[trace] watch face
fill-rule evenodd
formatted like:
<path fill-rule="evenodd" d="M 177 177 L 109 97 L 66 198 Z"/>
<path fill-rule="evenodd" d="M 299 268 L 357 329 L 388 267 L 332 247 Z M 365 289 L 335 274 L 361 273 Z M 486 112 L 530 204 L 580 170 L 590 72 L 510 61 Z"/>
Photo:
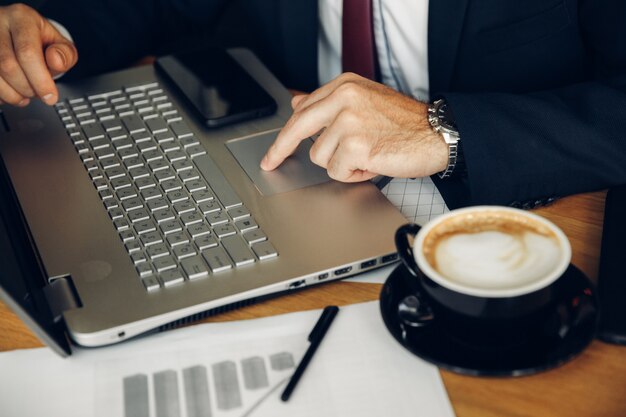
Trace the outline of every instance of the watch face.
<path fill-rule="evenodd" d="M 440 123 L 443 127 L 451 130 L 458 131 L 455 122 L 454 116 L 451 109 L 445 102 L 437 108 L 437 114 Z"/>

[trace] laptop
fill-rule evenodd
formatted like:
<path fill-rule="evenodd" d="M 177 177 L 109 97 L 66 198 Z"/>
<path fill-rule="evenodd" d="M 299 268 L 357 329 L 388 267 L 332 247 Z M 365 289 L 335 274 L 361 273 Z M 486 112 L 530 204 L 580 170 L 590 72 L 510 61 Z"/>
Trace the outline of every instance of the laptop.
<path fill-rule="evenodd" d="M 73 83 L 59 83 L 60 101 L 54 108 L 37 102 L 25 109 L 3 106 L 0 121 L 0 148 L 3 182 L 3 217 L 16 266 L 2 265 L 2 299 L 15 309 L 58 353 L 69 354 L 69 347 L 58 341 L 67 337 L 80 346 L 95 347 L 119 342 L 152 330 L 165 329 L 276 294 L 361 273 L 397 261 L 392 234 L 406 220 L 372 183 L 346 184 L 331 180 L 322 169 L 309 162 L 310 140 L 305 140 L 296 153 L 274 172 L 262 172 L 259 162 L 290 115 L 290 94 L 250 51 L 238 49 L 228 52 L 277 102 L 277 111 L 273 115 L 211 130 L 197 119 L 178 91 L 151 66 L 133 68 Z"/>

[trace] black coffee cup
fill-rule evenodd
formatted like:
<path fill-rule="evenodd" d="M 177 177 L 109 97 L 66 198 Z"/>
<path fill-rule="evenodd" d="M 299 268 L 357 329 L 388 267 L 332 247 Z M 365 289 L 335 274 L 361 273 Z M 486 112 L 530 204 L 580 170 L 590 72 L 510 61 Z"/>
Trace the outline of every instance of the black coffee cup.
<path fill-rule="evenodd" d="M 452 211 L 433 220 L 423 227 L 413 224 L 404 225 L 397 230 L 395 240 L 398 252 L 404 265 L 410 274 L 406 274 L 407 284 L 415 295 L 408 297 L 399 308 L 404 321 L 413 326 L 423 326 L 435 320 L 446 323 L 458 333 L 472 335 L 489 333 L 530 325 L 539 320 L 552 305 L 555 299 L 555 283 L 564 273 L 569 265 L 571 254 L 571 249 L 568 239 L 558 227 L 544 218 L 522 210 L 496 206 L 478 206 Z M 552 250 L 550 259 L 544 260 L 546 267 L 545 273 L 529 278 L 526 282 L 510 284 L 504 271 L 498 285 L 485 287 L 479 273 L 472 271 L 472 276 L 478 276 L 475 282 L 462 276 L 450 277 L 433 267 L 425 254 L 434 247 L 442 251 L 432 239 L 451 242 L 450 238 L 455 238 L 462 243 L 456 246 L 446 243 L 453 248 L 465 247 L 473 252 L 482 253 L 480 244 L 485 241 L 493 246 L 501 240 L 515 248 L 516 239 L 545 244 Z M 548 254 L 527 244 L 523 248 L 531 254 L 537 252 L 540 257 Z M 476 262 L 481 267 L 491 265 L 488 252 L 483 260 Z M 544 232 L 546 241 L 525 234 Z M 486 235 L 478 235 L 493 232 L 502 234 Z M 409 237 L 413 237 L 413 245 L 410 244 Z M 486 268 L 491 274 L 493 270 Z"/>

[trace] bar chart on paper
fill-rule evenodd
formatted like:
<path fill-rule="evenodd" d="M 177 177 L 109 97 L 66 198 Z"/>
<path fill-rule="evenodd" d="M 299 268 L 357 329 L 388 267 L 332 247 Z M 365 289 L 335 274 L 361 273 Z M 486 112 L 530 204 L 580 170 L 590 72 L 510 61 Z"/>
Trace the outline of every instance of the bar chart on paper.
<path fill-rule="evenodd" d="M 422 225 L 434 218 L 449 211 L 441 195 L 429 177 L 409 179 L 401 178 L 395 178 L 382 189 L 383 194 L 400 210 L 409 221 Z"/>
<path fill-rule="evenodd" d="M 149 356 L 145 358 L 101 364 L 98 371 L 98 397 L 102 416 L 145 417 L 190 417 L 253 416 L 256 408 L 260 407 L 268 396 L 277 395 L 293 372 L 298 356 L 289 351 L 268 352 L 261 348 L 255 355 L 239 355 L 235 348 L 229 358 L 217 357 L 209 352 L 195 351 L 179 353 L 174 361 L 169 355 Z"/>

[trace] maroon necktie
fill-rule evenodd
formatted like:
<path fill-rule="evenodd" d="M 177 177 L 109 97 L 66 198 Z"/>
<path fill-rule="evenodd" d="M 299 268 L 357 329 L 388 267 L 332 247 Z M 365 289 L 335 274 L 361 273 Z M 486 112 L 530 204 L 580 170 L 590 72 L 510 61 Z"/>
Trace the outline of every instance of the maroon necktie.
<path fill-rule="evenodd" d="M 358 74 L 375 81 L 377 73 L 376 65 L 377 63 L 372 20 L 372 0 L 343 0 L 342 35 L 342 66 L 344 72 L 350 71 Z"/>

